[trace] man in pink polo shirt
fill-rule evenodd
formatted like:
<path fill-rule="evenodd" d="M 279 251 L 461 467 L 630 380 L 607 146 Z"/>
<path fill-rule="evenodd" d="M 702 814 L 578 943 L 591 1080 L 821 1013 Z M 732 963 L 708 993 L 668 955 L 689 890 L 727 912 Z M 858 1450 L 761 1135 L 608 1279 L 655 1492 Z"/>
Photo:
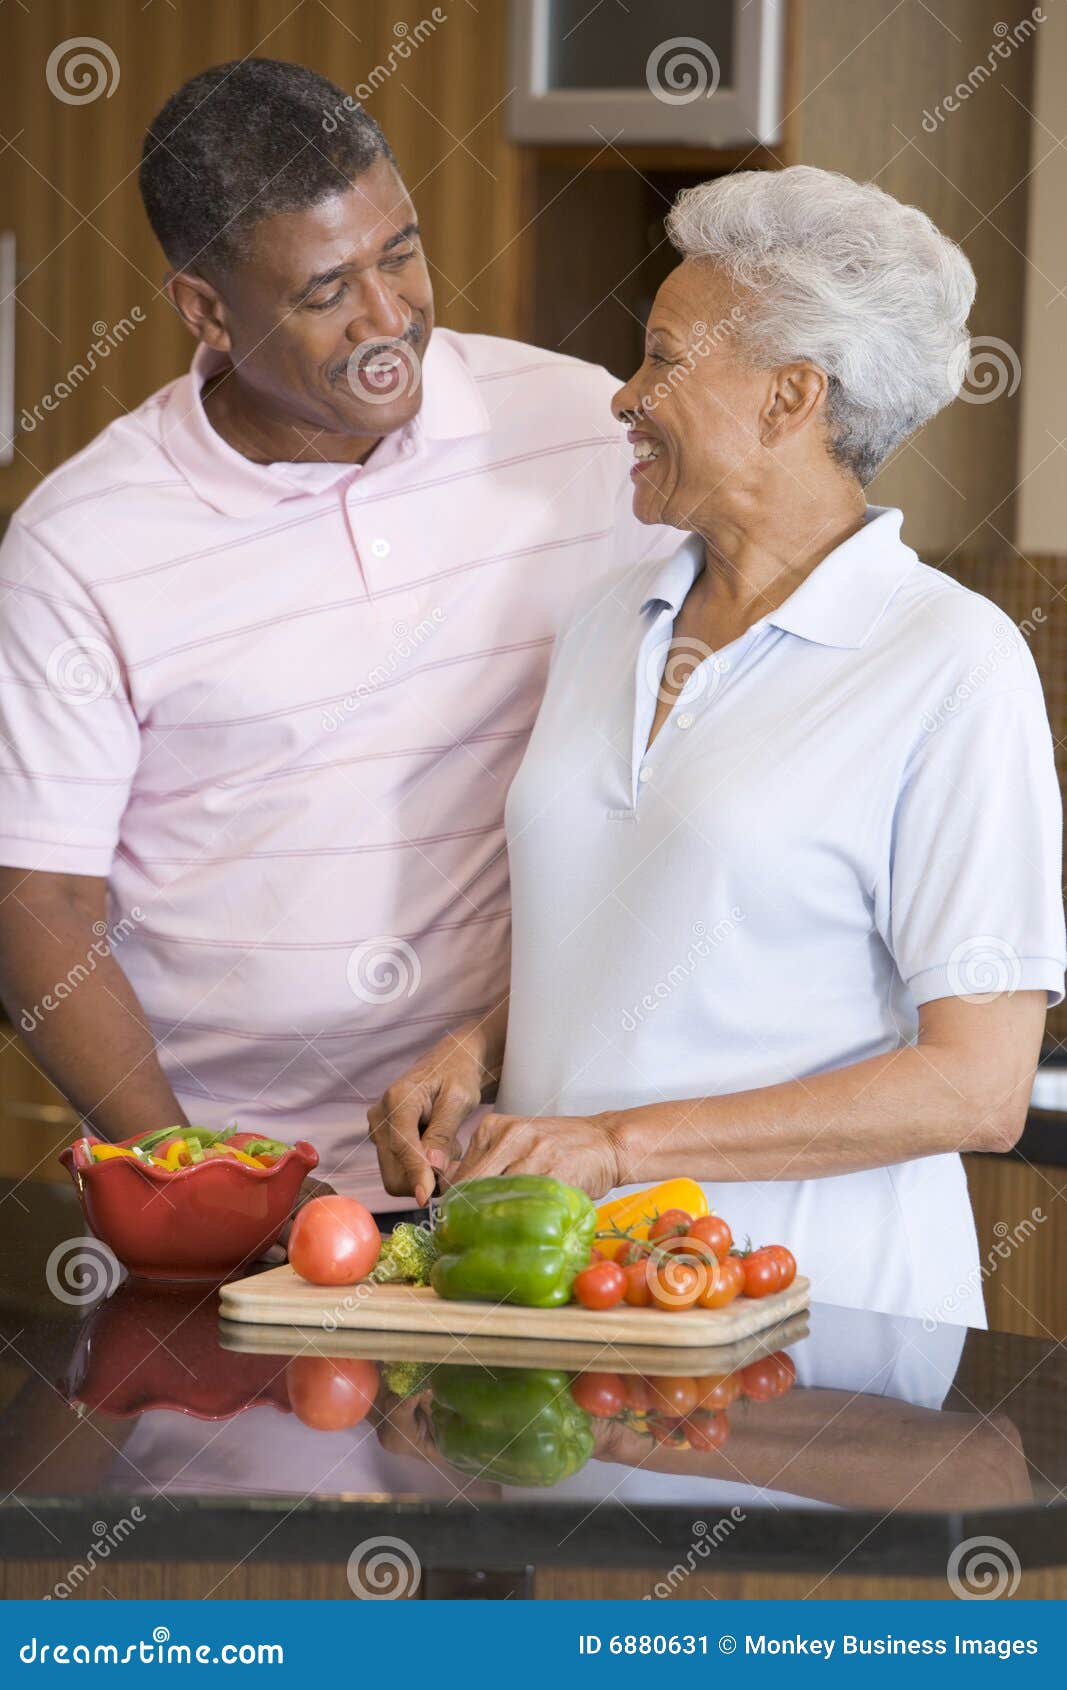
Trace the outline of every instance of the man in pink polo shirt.
<path fill-rule="evenodd" d="M 379 127 L 328 81 L 296 65 L 251 59 L 203 72 L 169 100 L 147 135 L 140 179 L 147 212 L 172 269 L 168 295 L 199 344 L 190 372 L 114 423 L 38 488 L 15 515 L 1 550 L 0 993 L 36 1060 L 96 1130 L 115 1139 L 175 1121 L 226 1122 L 316 1143 L 324 1177 L 382 1209 L 411 1202 L 384 1196 L 365 1109 L 445 1031 L 498 1003 L 506 987 L 509 905 L 502 804 L 538 708 L 554 634 L 587 581 L 674 546 L 674 531 L 643 528 L 631 516 L 626 447 L 608 409 L 616 384 L 606 371 L 523 344 L 433 328 L 433 290 L 414 211 Z"/>

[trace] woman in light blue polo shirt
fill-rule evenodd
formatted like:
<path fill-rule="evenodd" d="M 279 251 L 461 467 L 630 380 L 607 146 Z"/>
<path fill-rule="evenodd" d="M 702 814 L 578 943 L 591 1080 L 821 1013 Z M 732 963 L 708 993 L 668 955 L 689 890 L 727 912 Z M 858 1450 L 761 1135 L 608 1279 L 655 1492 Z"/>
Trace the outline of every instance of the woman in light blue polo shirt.
<path fill-rule="evenodd" d="M 1008 1149 L 1024 1121 L 1047 1005 L 1063 996 L 1060 803 L 1042 691 L 1024 638 L 996 606 L 922 564 L 901 538 L 901 512 L 866 506 L 863 489 L 892 452 L 954 397 L 964 379 L 974 278 L 966 258 L 920 211 L 837 175 L 800 167 L 730 176 L 683 193 L 667 223 L 681 260 L 652 306 L 644 362 L 613 403 L 631 429 L 635 514 L 691 534 L 675 555 L 598 583 L 557 645 L 545 699 L 506 809 L 514 911 L 511 1003 L 438 1044 L 377 1106 L 373 1123 L 387 1185 L 426 1194 L 434 1168 L 453 1178 L 532 1170 L 575 1182 L 595 1196 L 685 1173 L 700 1179 L 739 1239 L 790 1244 L 822 1300 L 982 1325 L 980 1259 L 959 1151 Z M 459 1158 L 456 1128 L 500 1076 L 496 1104 Z"/>

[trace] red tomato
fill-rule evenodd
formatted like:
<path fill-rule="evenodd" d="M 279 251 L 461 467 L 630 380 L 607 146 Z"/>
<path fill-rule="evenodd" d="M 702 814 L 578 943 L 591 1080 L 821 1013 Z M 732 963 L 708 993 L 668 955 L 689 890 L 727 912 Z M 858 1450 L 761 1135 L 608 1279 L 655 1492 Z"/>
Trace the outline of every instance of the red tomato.
<path fill-rule="evenodd" d="M 687 1212 L 677 1208 L 673 1208 L 662 1212 L 648 1228 L 648 1237 L 650 1241 L 657 1242 L 665 1238 L 682 1234 L 688 1231 L 692 1224 L 692 1216 Z"/>
<path fill-rule="evenodd" d="M 598 1372 L 589 1372 L 578 1375 L 571 1383 L 570 1394 L 577 1405 L 593 1416 L 600 1418 L 610 1418 L 618 1414 L 624 1406 L 626 1398 L 622 1380 L 618 1374 Z"/>
<path fill-rule="evenodd" d="M 683 1418 L 696 1408 L 699 1395 L 697 1383 L 693 1378 L 682 1376 L 650 1376 L 648 1380 L 652 1400 L 650 1406 L 658 1414 Z"/>
<path fill-rule="evenodd" d="M 648 1282 L 652 1301 L 657 1307 L 667 1311 L 677 1312 L 693 1307 L 701 1292 L 704 1281 L 703 1274 L 690 1264 L 683 1261 L 674 1260 L 665 1262 L 656 1269 L 648 1268 Z"/>
<path fill-rule="evenodd" d="M 756 1402 L 765 1402 L 787 1393 L 795 1383 L 796 1373 L 792 1360 L 781 1351 L 770 1356 L 762 1357 L 744 1367 L 740 1376 L 743 1395 Z"/>
<path fill-rule="evenodd" d="M 735 1373 L 725 1375 L 712 1375 L 697 1379 L 698 1395 L 698 1408 L 712 1412 L 720 1412 L 730 1406 L 741 1394 L 742 1388 L 740 1378 Z"/>
<path fill-rule="evenodd" d="M 366 1359 L 310 1355 L 294 1357 L 288 1364 L 286 1370 L 287 1393 L 293 1412 L 302 1423 L 315 1430 L 338 1431 L 354 1427 L 366 1417 L 375 1400 L 379 1386 L 379 1375 L 375 1364 Z"/>
<path fill-rule="evenodd" d="M 651 1408 L 653 1399 L 651 1387 L 648 1380 L 643 1376 L 627 1376 L 624 1380 L 624 1392 L 627 1406 L 636 1413 L 643 1413 Z"/>
<path fill-rule="evenodd" d="M 744 1277 L 744 1294 L 750 1298 L 762 1298 L 774 1293 L 780 1288 L 780 1278 L 781 1270 L 778 1262 L 766 1249 L 759 1249 L 741 1258 Z"/>
<path fill-rule="evenodd" d="M 681 1420 L 659 1414 L 655 1414 L 649 1417 L 647 1429 L 658 1443 L 683 1451 L 688 1450 L 690 1446 L 686 1434 L 686 1423 Z"/>
<path fill-rule="evenodd" d="M 298 1211 L 290 1232 L 288 1251 L 289 1262 L 301 1277 L 314 1284 L 334 1286 L 352 1284 L 366 1277 L 377 1261 L 381 1245 L 379 1229 L 368 1209 L 355 1199 L 333 1194 L 312 1199 Z"/>
<path fill-rule="evenodd" d="M 573 1289 L 578 1302 L 586 1309 L 600 1311 L 610 1309 L 622 1301 L 626 1286 L 625 1272 L 614 1261 L 602 1261 L 584 1269 L 576 1276 Z"/>
<path fill-rule="evenodd" d="M 725 1442 L 729 1434 L 729 1424 L 725 1412 L 703 1412 L 699 1409 L 688 1417 L 685 1423 L 685 1431 L 691 1450 L 708 1451 L 720 1448 Z"/>
<path fill-rule="evenodd" d="M 607 1259 L 599 1249 L 595 1247 L 591 1247 L 588 1265 L 590 1266 L 595 1265 L 596 1262 Z"/>
<path fill-rule="evenodd" d="M 619 1265 L 625 1268 L 646 1260 L 650 1254 L 648 1245 L 642 1242 L 633 1241 L 623 1247 L 615 1259 Z"/>
<path fill-rule="evenodd" d="M 716 1256 L 720 1261 L 727 1257 L 733 1243 L 733 1237 L 729 1225 L 721 1216 L 711 1214 L 695 1219 L 689 1229 L 689 1236 L 697 1238 L 710 1245 Z"/>
<path fill-rule="evenodd" d="M 772 1245 L 764 1247 L 772 1257 L 779 1265 L 779 1289 L 786 1289 L 792 1284 L 796 1276 L 797 1266 L 793 1253 L 784 1245 Z"/>
<path fill-rule="evenodd" d="M 717 1280 L 707 1286 L 698 1299 L 699 1306 L 710 1309 L 727 1307 L 742 1292 L 745 1277 L 743 1265 L 739 1258 L 727 1255 L 719 1264 L 719 1270 Z"/>
<path fill-rule="evenodd" d="M 652 1295 L 649 1286 L 644 1258 L 626 1266 L 623 1270 L 626 1281 L 624 1295 L 626 1304 L 637 1307 L 649 1307 L 652 1302 Z"/>

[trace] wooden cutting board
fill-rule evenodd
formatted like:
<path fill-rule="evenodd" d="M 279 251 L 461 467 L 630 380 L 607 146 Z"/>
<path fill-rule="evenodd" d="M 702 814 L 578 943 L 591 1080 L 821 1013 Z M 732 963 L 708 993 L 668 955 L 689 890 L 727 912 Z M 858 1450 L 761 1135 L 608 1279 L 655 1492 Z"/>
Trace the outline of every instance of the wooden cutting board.
<path fill-rule="evenodd" d="M 807 1306 L 811 1282 L 799 1276 L 787 1290 L 756 1300 L 741 1297 L 724 1309 L 669 1311 L 625 1305 L 604 1312 L 588 1311 L 574 1304 L 552 1309 L 536 1309 L 501 1303 L 453 1301 L 439 1298 L 431 1289 L 366 1283 L 348 1288 L 329 1288 L 307 1284 L 287 1265 L 220 1287 L 220 1312 L 227 1320 L 271 1325 L 312 1327 L 328 1332 L 343 1330 L 434 1333 L 445 1336 L 518 1338 L 656 1347 L 705 1348 L 732 1343 L 758 1332 Z"/>

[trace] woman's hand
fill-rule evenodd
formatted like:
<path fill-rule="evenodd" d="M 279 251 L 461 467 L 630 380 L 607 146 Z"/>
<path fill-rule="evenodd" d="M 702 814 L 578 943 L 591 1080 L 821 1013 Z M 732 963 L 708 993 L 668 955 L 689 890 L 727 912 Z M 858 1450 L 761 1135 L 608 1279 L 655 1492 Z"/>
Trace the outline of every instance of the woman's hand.
<path fill-rule="evenodd" d="M 480 1122 L 461 1161 L 450 1166 L 445 1177 L 450 1185 L 469 1178 L 521 1173 L 548 1175 L 583 1190 L 596 1199 L 622 1183 L 618 1151 L 609 1117 L 524 1117 L 490 1114 Z"/>
<path fill-rule="evenodd" d="M 442 1171 L 453 1157 L 454 1142 L 459 1129 L 499 1079 L 506 1031 L 506 1003 L 480 1021 L 470 1023 L 445 1036 L 388 1089 L 381 1099 L 368 1110 L 368 1129 L 376 1148 L 384 1187 L 392 1195 L 414 1194 L 417 1205 L 424 1206 L 434 1191 L 437 1172 Z"/>

